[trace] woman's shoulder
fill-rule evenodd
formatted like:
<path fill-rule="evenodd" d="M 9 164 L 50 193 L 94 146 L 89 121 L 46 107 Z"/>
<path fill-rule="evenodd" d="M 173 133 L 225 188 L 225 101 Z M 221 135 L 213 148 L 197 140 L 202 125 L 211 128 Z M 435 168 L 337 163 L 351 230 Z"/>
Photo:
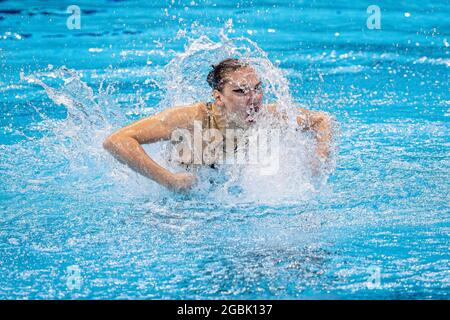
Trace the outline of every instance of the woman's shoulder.
<path fill-rule="evenodd" d="M 274 113 L 277 111 L 277 103 L 266 103 L 268 104 L 264 104 L 262 107 L 268 111 Z"/>
<path fill-rule="evenodd" d="M 190 118 L 199 119 L 203 118 L 206 113 L 206 111 L 207 107 L 205 102 L 195 102 L 195 103 L 183 105 L 178 105 L 166 110 L 173 114 L 175 114 L 189 116 Z"/>

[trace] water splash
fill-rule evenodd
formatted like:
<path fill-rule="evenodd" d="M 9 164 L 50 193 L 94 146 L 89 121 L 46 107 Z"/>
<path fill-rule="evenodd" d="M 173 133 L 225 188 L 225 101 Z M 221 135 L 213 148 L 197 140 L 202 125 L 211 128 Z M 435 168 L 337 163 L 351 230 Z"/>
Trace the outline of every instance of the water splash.
<path fill-rule="evenodd" d="M 269 136 L 277 130 L 282 130 L 282 138 L 279 142 L 279 167 L 276 173 L 269 177 L 261 173 L 262 164 L 240 165 L 217 171 L 205 169 L 199 173 L 204 180 L 196 187 L 191 196 L 207 197 L 216 201 L 267 202 L 276 203 L 283 200 L 303 200 L 308 198 L 318 190 L 316 181 L 312 177 L 309 164 L 313 155 L 313 140 L 306 134 L 295 130 L 297 125 L 295 119 L 299 105 L 290 94 L 288 81 L 283 72 L 271 63 L 266 54 L 256 43 L 244 37 L 230 39 L 221 31 L 219 41 L 213 41 L 205 35 L 194 39 L 189 38 L 184 52 L 179 53 L 162 69 L 155 68 L 153 75 L 146 80 L 156 82 L 164 97 L 154 109 L 161 110 L 178 105 L 183 105 L 199 101 L 210 101 L 211 90 L 207 85 L 205 79 L 211 65 L 229 57 L 235 57 L 248 62 L 255 68 L 264 84 L 264 103 L 277 102 L 279 110 L 287 115 L 288 121 L 283 125 L 274 122 L 273 116 L 263 112 L 259 115 L 257 128 L 264 129 Z M 47 137 L 52 136 L 51 140 L 44 138 L 40 141 L 42 151 L 49 157 L 62 156 L 67 163 L 68 177 L 77 181 L 82 177 L 87 188 L 102 184 L 110 185 L 109 193 L 129 194 L 133 193 L 147 196 L 151 193 L 167 195 L 168 191 L 164 190 L 149 180 L 136 174 L 124 166 L 119 164 L 102 149 L 102 142 L 108 134 L 131 122 L 119 106 L 112 82 L 104 87 L 109 80 L 107 75 L 114 70 L 107 70 L 99 88 L 95 90 L 82 80 L 82 72 L 62 67 L 57 69 L 21 77 L 30 84 L 41 86 L 49 97 L 55 104 L 64 106 L 67 110 L 67 118 L 60 123 L 49 122 L 44 128 L 50 131 Z M 164 166 L 168 166 L 174 170 L 165 159 L 166 149 L 162 143 L 144 147 L 154 159 Z M 208 181 L 212 179 L 220 182 L 218 186 L 212 186 Z M 326 179 L 326 173 L 322 177 L 321 186 Z M 135 111 L 138 118 L 145 115 Z"/>
<path fill-rule="evenodd" d="M 211 100 L 211 90 L 206 83 L 205 79 L 211 65 L 230 57 L 238 58 L 251 64 L 255 69 L 264 84 L 264 103 L 277 103 L 279 111 L 286 114 L 288 121 L 283 124 L 275 121 L 274 117 L 267 112 L 260 112 L 254 133 L 261 128 L 269 137 L 277 130 L 281 130 L 282 138 L 279 142 L 279 169 L 275 175 L 269 176 L 260 173 L 264 163 L 245 165 L 235 165 L 224 170 L 221 174 L 227 176 L 226 181 L 219 188 L 212 191 L 203 183 L 194 192 L 210 192 L 216 200 L 230 201 L 230 197 L 235 201 L 251 201 L 274 202 L 289 199 L 306 199 L 319 189 L 314 184 L 310 168 L 314 147 L 313 139 L 307 134 L 296 130 L 297 107 L 303 106 L 294 101 L 289 89 L 289 83 L 283 71 L 272 64 L 267 55 L 256 43 L 247 38 L 243 37 L 229 39 L 222 30 L 220 34 L 220 40 L 216 42 L 205 36 L 189 40 L 184 52 L 175 55 L 164 70 L 166 75 L 164 80 L 165 96 L 161 103 L 161 108 L 184 104 Z M 202 176 L 214 175 L 210 170 L 206 169 L 208 173 Z M 323 183 L 326 179 L 327 173 L 321 176 Z"/>

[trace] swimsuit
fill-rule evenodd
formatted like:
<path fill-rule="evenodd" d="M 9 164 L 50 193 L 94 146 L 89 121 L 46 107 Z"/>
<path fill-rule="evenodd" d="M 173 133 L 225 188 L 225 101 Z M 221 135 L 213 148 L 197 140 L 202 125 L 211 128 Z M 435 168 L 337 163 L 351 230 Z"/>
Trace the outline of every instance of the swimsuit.
<path fill-rule="evenodd" d="M 206 102 L 206 107 L 207 115 L 203 123 L 203 129 L 216 129 L 222 132 L 223 134 L 223 127 L 221 128 L 220 129 L 219 122 L 216 118 L 217 109 L 216 105 L 210 102 Z"/>
<path fill-rule="evenodd" d="M 222 135 L 223 139 L 223 156 L 227 155 L 226 154 L 225 145 L 225 124 L 222 124 L 220 120 L 218 120 L 217 116 L 218 110 L 216 105 L 210 102 L 206 102 L 206 117 L 203 118 L 202 125 L 203 135 L 204 130 L 215 129 L 220 131 Z M 181 161 L 177 163 L 182 166 L 186 169 L 189 170 L 199 166 L 198 164 L 186 163 Z M 218 164 L 213 163 L 208 165 L 212 168 L 216 170 Z M 234 150 L 236 151 L 237 147 L 236 144 Z"/>

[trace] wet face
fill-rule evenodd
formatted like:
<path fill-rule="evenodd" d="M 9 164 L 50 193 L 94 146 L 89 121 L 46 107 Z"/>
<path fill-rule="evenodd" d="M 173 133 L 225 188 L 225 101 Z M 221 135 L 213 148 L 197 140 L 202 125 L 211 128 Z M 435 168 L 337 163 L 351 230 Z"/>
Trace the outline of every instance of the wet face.
<path fill-rule="evenodd" d="M 225 79 L 221 91 L 214 90 L 213 94 L 216 99 L 216 104 L 224 110 L 228 119 L 241 126 L 246 126 L 253 122 L 255 114 L 259 111 L 261 107 L 263 94 L 261 82 L 254 69 L 250 67 L 244 67 L 228 74 Z"/>

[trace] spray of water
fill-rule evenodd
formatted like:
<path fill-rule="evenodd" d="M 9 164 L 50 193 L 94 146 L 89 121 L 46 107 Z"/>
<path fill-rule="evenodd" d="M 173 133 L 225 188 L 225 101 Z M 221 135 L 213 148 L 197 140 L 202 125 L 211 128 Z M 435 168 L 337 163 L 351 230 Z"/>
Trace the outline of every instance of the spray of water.
<path fill-rule="evenodd" d="M 212 197 L 217 201 L 240 201 L 275 202 L 308 198 L 318 190 L 318 180 L 321 187 L 326 179 L 327 173 L 320 175 L 321 179 L 313 179 L 310 166 L 314 148 L 313 139 L 306 133 L 297 130 L 296 118 L 298 105 L 291 96 L 288 82 L 282 71 L 271 63 L 266 54 L 258 45 L 245 37 L 230 39 L 221 31 L 219 41 L 214 41 L 206 36 L 188 40 L 184 52 L 179 53 L 162 69 L 156 71 L 155 77 L 160 79 L 158 85 L 163 97 L 155 109 L 162 110 L 173 106 L 211 100 L 211 91 L 205 80 L 211 65 L 229 57 L 239 58 L 250 63 L 256 70 L 264 85 L 264 103 L 277 102 L 278 110 L 286 115 L 286 122 L 276 122 L 273 116 L 265 112 L 260 112 L 255 128 L 263 130 L 269 137 L 279 133 L 281 138 L 277 147 L 277 170 L 269 175 L 261 173 L 267 163 L 237 165 L 224 167 L 218 170 L 205 169 L 200 171 L 200 182 L 191 195 Z M 114 97 L 114 89 L 111 84 L 104 88 L 104 83 L 108 82 L 107 73 L 98 90 L 94 90 L 85 83 L 78 72 L 62 67 L 48 72 L 23 76 L 23 80 L 31 84 L 41 86 L 49 97 L 55 104 L 64 106 L 67 110 L 67 118 L 59 124 L 49 120 L 45 126 L 49 133 L 39 141 L 41 152 L 45 153 L 45 158 L 56 158 L 67 163 L 68 177 L 77 181 L 83 180 L 90 187 L 104 185 L 110 186 L 107 192 L 125 194 L 136 193 L 146 196 L 150 194 L 166 195 L 169 193 L 147 179 L 139 176 L 118 163 L 102 149 L 102 142 L 107 135 L 122 126 L 130 122 L 120 108 Z M 164 143 L 145 147 L 147 151 L 161 164 L 175 170 L 180 170 L 170 166 L 166 158 Z M 220 183 L 210 184 L 211 179 Z M 24 141 L 23 145 L 31 142 Z"/>
<path fill-rule="evenodd" d="M 282 137 L 277 143 L 276 157 L 279 161 L 276 172 L 269 175 L 262 173 L 264 168 L 268 164 L 261 160 L 258 164 L 236 165 L 230 166 L 223 170 L 220 174 L 227 177 L 222 185 L 212 192 L 215 199 L 229 200 L 239 194 L 243 201 L 252 201 L 275 202 L 288 199 L 304 199 L 309 197 L 322 185 L 328 174 L 320 175 L 320 183 L 312 178 L 310 166 L 313 155 L 314 143 L 309 134 L 297 130 L 296 116 L 298 115 L 297 104 L 290 93 L 288 81 L 282 71 L 271 63 L 266 54 L 257 44 L 245 37 L 230 39 L 222 32 L 220 36 L 220 41 L 215 42 L 206 36 L 190 39 L 185 51 L 175 56 L 165 69 L 165 96 L 161 104 L 162 108 L 199 101 L 209 101 L 211 97 L 211 89 L 206 85 L 205 76 L 208 72 L 211 65 L 226 58 L 233 57 L 249 62 L 256 70 L 264 85 L 264 103 L 277 103 L 279 112 L 285 113 L 287 121 L 283 122 L 278 121 L 268 112 L 261 112 L 252 131 L 245 134 L 249 135 L 260 130 L 269 138 L 273 138 L 278 131 Z M 211 191 L 206 184 L 200 184 L 195 192 Z M 214 175 L 208 168 L 206 176 Z"/>

